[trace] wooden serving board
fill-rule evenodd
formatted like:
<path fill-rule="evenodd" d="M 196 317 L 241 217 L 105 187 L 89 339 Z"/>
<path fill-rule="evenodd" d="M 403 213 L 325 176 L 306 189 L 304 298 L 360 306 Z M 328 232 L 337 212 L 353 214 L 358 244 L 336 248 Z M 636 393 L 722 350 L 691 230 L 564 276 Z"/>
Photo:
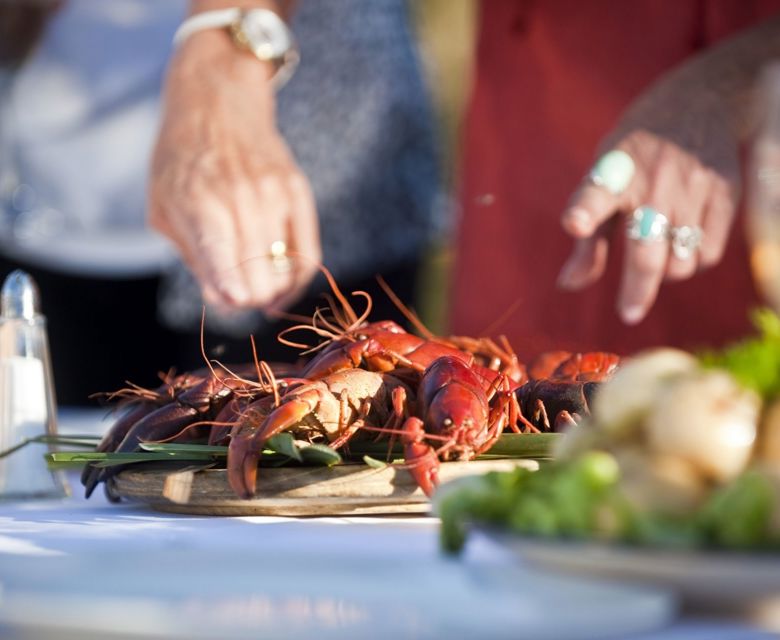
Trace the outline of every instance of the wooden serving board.
<path fill-rule="evenodd" d="M 261 468 L 258 473 L 257 492 L 254 498 L 246 500 L 237 497 L 229 486 L 224 468 L 198 471 L 124 470 L 114 479 L 113 492 L 124 499 L 143 502 L 161 511 L 191 514 L 234 516 L 257 515 L 299 516 L 398 514 L 427 513 L 430 507 L 429 500 L 416 484 L 408 470 L 391 466 L 379 469 L 362 464 L 343 464 L 330 467 L 307 467 Z M 538 468 L 538 461 L 526 459 L 500 459 L 442 463 L 439 476 L 442 483 L 461 477 L 493 471 L 506 471 L 520 466 L 533 469 Z"/>

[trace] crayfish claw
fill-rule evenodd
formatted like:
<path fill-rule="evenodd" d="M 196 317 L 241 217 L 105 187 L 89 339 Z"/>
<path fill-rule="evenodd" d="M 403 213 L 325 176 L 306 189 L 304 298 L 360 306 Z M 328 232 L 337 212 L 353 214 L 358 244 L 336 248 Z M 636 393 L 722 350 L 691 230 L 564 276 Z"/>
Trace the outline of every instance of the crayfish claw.
<path fill-rule="evenodd" d="M 232 437 L 229 448 L 227 475 L 230 486 L 239 497 L 246 499 L 252 498 L 255 493 L 259 455 L 254 445 L 254 439 L 252 435 L 243 435 L 239 434 Z"/>
<path fill-rule="evenodd" d="M 88 499 L 92 494 L 94 490 L 101 480 L 101 469 L 93 466 L 85 467 L 81 481 L 85 488 L 85 499 Z"/>

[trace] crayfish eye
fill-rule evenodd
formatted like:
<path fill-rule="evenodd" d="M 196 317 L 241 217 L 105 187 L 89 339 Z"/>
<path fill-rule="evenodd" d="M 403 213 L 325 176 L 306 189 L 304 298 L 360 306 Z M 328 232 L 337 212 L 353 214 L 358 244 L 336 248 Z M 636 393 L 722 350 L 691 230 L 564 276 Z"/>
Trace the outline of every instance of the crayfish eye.
<path fill-rule="evenodd" d="M 452 426 L 453 422 L 454 421 L 450 418 L 448 417 L 443 420 L 444 427 L 445 426 L 447 427 Z"/>

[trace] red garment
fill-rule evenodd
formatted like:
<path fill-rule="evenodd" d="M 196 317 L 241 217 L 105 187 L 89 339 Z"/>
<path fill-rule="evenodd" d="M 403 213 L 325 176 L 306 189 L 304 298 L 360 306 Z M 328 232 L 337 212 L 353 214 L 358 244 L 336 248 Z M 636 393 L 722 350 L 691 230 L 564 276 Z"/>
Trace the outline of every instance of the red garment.
<path fill-rule="evenodd" d="M 459 226 L 450 323 L 451 333 L 477 335 L 505 333 L 524 360 L 546 349 L 609 350 L 625 354 L 653 345 L 673 345 L 690 348 L 722 344 L 750 331 L 747 310 L 759 303 L 750 275 L 741 218 L 736 221 L 723 263 L 684 282 L 665 283 L 649 316 L 634 328 L 621 323 L 615 310 L 622 259 L 622 242 L 612 243 L 607 273 L 599 282 L 580 293 L 564 292 L 556 288 L 556 278 L 573 245 L 558 223 L 568 199 L 593 162 L 596 146 L 631 100 L 659 76 L 700 49 L 779 10 L 779 0 L 631 0 L 516 0 L 482 1 L 476 80 L 466 124 L 461 185 L 462 219 Z M 516 301 L 519 305 L 511 316 L 496 324 Z"/>

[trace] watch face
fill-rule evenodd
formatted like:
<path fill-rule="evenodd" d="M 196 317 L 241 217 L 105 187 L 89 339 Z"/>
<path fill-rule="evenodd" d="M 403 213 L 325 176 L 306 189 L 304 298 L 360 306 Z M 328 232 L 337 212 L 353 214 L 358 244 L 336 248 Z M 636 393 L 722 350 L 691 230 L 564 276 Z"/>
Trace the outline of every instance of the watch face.
<path fill-rule="evenodd" d="M 280 18 L 270 11 L 257 10 L 247 12 L 241 20 L 241 29 L 247 44 L 258 57 L 265 59 L 274 59 L 282 57 L 292 47 L 292 41 L 290 33 Z"/>

